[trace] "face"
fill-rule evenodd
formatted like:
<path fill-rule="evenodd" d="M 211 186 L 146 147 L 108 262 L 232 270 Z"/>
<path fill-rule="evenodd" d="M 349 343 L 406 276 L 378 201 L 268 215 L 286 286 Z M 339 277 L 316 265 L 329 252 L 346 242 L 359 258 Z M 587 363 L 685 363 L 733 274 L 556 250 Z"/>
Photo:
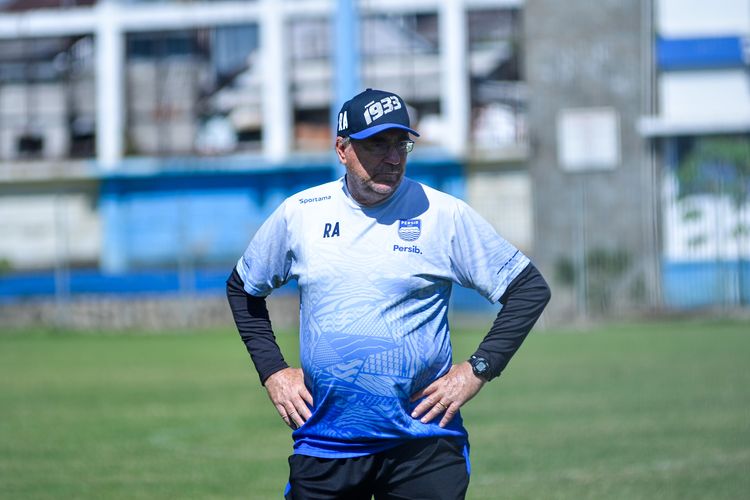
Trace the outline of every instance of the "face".
<path fill-rule="evenodd" d="M 409 140 L 408 132 L 398 129 L 388 129 L 367 139 L 361 140 L 352 139 L 347 143 L 342 137 L 337 137 L 336 144 L 336 151 L 340 161 L 345 165 L 347 173 L 347 186 L 353 198 L 360 204 L 365 206 L 374 205 L 387 199 L 394 193 L 402 181 L 405 171 L 407 152 L 398 146 L 400 142 Z"/>

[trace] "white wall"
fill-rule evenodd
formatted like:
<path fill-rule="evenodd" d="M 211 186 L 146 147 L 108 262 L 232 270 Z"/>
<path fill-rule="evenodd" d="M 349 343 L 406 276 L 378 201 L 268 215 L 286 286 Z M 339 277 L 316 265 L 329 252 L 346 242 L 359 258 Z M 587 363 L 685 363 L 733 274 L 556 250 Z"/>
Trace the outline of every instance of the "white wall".
<path fill-rule="evenodd" d="M 58 195 L 37 194 L 31 195 L 0 195 L 0 259 L 7 259 L 15 269 L 53 267 L 57 259 L 62 259 L 75 262 L 98 262 L 101 244 L 101 226 L 90 196 L 80 193 L 71 193 Z"/>
<path fill-rule="evenodd" d="M 667 37 L 694 37 L 707 36 L 738 35 L 750 33 L 750 0 L 658 0 L 657 5 L 657 32 L 661 35 Z"/>
<path fill-rule="evenodd" d="M 740 120 L 750 120 L 750 76 L 745 70 L 738 69 L 734 70 L 692 71 L 663 73 L 659 80 L 660 115 L 667 120 L 718 122 Z"/>

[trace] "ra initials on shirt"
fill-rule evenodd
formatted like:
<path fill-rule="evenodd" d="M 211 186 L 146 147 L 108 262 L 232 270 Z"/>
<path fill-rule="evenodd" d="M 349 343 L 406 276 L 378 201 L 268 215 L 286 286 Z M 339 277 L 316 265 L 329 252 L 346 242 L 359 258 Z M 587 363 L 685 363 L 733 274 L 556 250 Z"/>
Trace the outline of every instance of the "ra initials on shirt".
<path fill-rule="evenodd" d="M 325 224 L 323 234 L 323 238 L 337 237 L 340 236 L 339 223 L 338 220 L 335 224 L 327 223 Z"/>

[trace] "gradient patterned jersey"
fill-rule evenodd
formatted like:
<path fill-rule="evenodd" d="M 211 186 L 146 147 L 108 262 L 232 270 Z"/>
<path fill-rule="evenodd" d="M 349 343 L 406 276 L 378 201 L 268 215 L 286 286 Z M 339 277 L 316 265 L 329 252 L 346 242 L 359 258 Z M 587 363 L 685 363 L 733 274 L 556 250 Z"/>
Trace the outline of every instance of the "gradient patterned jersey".
<path fill-rule="evenodd" d="M 495 303 L 529 261 L 464 202 L 406 178 L 390 198 L 376 207 L 364 208 L 351 199 L 343 178 L 302 192 L 287 199 L 259 229 L 236 267 L 249 294 L 264 297 L 290 280 L 297 279 L 300 292 L 300 355 L 306 383 L 315 401 L 311 419 L 293 433 L 295 453 L 330 458 L 345 458 L 375 453 L 413 438 L 437 436 L 467 437 L 459 414 L 442 430 L 437 419 L 425 425 L 409 415 L 417 403 L 409 403 L 410 395 L 426 386 L 449 370 L 452 360 L 447 314 L 452 282 L 474 289 Z"/>

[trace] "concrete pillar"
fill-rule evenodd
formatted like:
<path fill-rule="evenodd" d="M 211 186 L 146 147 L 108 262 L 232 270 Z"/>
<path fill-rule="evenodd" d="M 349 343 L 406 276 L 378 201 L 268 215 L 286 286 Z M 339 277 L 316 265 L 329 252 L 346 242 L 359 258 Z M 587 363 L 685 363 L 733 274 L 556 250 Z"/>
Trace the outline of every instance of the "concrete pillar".
<path fill-rule="evenodd" d="M 649 50 L 644 50 L 643 40 L 651 38 L 650 25 L 644 17 L 643 0 L 624 0 L 613 2 L 527 0 L 524 13 L 525 76 L 529 89 L 528 117 L 533 150 L 528 162 L 534 188 L 534 262 L 550 280 L 555 296 L 546 311 L 547 317 L 585 319 L 587 315 L 615 315 L 636 307 L 650 307 L 649 286 L 653 288 L 659 255 L 653 240 L 654 202 L 659 194 L 651 180 L 652 164 L 644 154 L 644 143 L 635 126 L 651 99 L 643 85 Z M 566 139 L 561 131 L 565 112 L 602 109 L 613 110 L 618 121 L 619 160 L 610 168 L 573 170 L 564 164 L 560 154 Z M 624 258 L 627 264 L 624 269 L 617 269 L 617 259 Z"/>
<path fill-rule="evenodd" d="M 468 79 L 467 56 L 468 52 L 467 47 L 468 42 L 466 12 L 463 0 L 445 0 L 440 4 L 439 17 L 441 80 L 441 113 L 443 117 L 444 129 L 444 145 L 451 154 L 457 157 L 463 157 L 467 151 L 467 145 L 469 134 L 469 123 L 470 101 Z"/>
<path fill-rule="evenodd" d="M 124 72 L 125 56 L 123 34 L 118 21 L 120 9 L 115 2 L 105 1 L 97 5 L 96 54 L 96 98 L 97 102 L 96 121 L 96 137 L 97 157 L 100 169 L 110 171 L 116 169 L 123 156 L 124 116 Z"/>
<path fill-rule="evenodd" d="M 286 48 L 288 42 L 285 37 L 285 21 L 283 10 L 275 0 L 262 0 L 260 32 L 260 47 L 261 53 L 263 82 L 262 86 L 263 144 L 263 153 L 268 160 L 274 163 L 283 162 L 287 157 L 291 149 L 293 133 L 291 99 L 289 93 L 289 63 Z"/>
<path fill-rule="evenodd" d="M 344 102 L 361 91 L 360 64 L 360 45 L 359 14 L 355 0 L 337 0 L 333 16 L 334 31 L 332 53 L 334 58 L 335 92 L 331 110 L 332 124 L 336 124 L 338 111 Z"/>

